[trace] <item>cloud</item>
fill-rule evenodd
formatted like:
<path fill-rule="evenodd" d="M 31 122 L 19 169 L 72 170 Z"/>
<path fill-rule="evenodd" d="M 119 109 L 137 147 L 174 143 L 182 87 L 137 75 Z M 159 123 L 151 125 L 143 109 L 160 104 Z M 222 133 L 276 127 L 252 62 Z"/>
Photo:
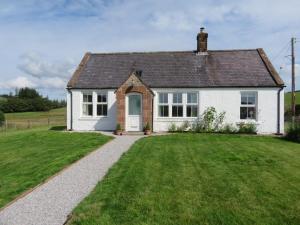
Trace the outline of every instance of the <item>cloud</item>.
<path fill-rule="evenodd" d="M 19 77 L 6 81 L 4 81 L 0 82 L 0 87 L 4 89 L 11 89 L 27 87 L 36 88 L 37 86 L 34 82 L 27 78 L 28 77 L 19 76 Z"/>
<path fill-rule="evenodd" d="M 36 53 L 29 53 L 22 55 L 22 58 L 23 62 L 18 66 L 20 70 L 31 76 L 39 78 L 48 77 L 54 77 L 69 78 L 72 73 L 73 72 L 75 67 L 74 62 L 70 61 L 72 60 L 67 61 L 55 62 L 50 62 L 42 59 L 42 56 Z"/>
<path fill-rule="evenodd" d="M 64 89 L 66 86 L 68 80 L 71 76 L 75 68 L 73 60 L 51 62 L 44 59 L 40 54 L 32 52 L 33 53 L 29 53 L 23 54 L 21 58 L 22 62 L 18 67 L 21 71 L 25 73 L 25 77 L 24 75 L 5 81 L 0 82 L 0 87 L 4 89 L 13 89 L 17 88 L 28 87 L 42 89 Z"/>

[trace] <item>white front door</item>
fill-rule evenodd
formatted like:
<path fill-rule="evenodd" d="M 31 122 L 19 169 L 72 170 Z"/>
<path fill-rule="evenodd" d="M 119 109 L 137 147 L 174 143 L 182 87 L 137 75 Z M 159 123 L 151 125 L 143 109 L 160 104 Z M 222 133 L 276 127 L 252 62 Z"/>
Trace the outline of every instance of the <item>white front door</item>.
<path fill-rule="evenodd" d="M 142 131 L 142 95 L 137 93 L 131 93 L 126 95 L 126 131 Z"/>

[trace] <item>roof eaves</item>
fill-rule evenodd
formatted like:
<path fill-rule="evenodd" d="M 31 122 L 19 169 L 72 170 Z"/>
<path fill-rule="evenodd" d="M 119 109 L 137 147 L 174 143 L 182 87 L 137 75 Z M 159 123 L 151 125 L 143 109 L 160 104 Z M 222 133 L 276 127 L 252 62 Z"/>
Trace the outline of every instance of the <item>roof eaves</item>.
<path fill-rule="evenodd" d="M 73 74 L 70 80 L 67 85 L 67 88 L 71 88 L 75 86 L 81 73 L 83 69 L 86 65 L 90 57 L 91 53 L 89 52 L 85 53 L 85 54 L 77 68 Z"/>
<path fill-rule="evenodd" d="M 265 65 L 271 76 L 275 82 L 278 86 L 284 86 L 284 82 L 283 81 L 280 77 L 278 73 L 267 56 L 265 52 L 262 48 L 258 48 L 257 51 Z"/>

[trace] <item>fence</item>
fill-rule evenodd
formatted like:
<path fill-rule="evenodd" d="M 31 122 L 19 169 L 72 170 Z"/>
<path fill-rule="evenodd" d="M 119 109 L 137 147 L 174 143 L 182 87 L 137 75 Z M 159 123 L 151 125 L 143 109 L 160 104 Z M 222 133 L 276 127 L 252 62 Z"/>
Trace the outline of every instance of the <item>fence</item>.
<path fill-rule="evenodd" d="M 56 117 L 58 118 L 53 117 L 49 117 L 49 118 L 36 119 L 18 120 L 6 120 L 2 126 L 0 126 L 0 132 L 3 132 L 11 130 L 31 129 L 33 128 L 42 127 L 62 126 L 66 126 L 66 118 L 64 117 Z"/>

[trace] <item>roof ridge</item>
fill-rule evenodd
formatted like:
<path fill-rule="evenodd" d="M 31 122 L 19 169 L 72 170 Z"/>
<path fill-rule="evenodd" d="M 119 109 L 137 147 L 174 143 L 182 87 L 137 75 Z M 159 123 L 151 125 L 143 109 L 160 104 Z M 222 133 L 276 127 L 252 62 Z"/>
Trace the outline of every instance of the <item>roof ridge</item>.
<path fill-rule="evenodd" d="M 107 52 L 99 53 L 101 52 L 95 53 L 89 53 L 92 55 L 114 55 L 131 54 L 158 54 L 178 53 L 195 53 L 198 51 L 194 50 L 187 50 L 183 51 L 148 51 L 134 52 L 136 51 L 130 52 Z M 224 52 L 241 51 L 257 51 L 258 48 L 254 48 L 256 49 L 233 49 L 215 50 L 208 50 L 208 52 Z"/>

